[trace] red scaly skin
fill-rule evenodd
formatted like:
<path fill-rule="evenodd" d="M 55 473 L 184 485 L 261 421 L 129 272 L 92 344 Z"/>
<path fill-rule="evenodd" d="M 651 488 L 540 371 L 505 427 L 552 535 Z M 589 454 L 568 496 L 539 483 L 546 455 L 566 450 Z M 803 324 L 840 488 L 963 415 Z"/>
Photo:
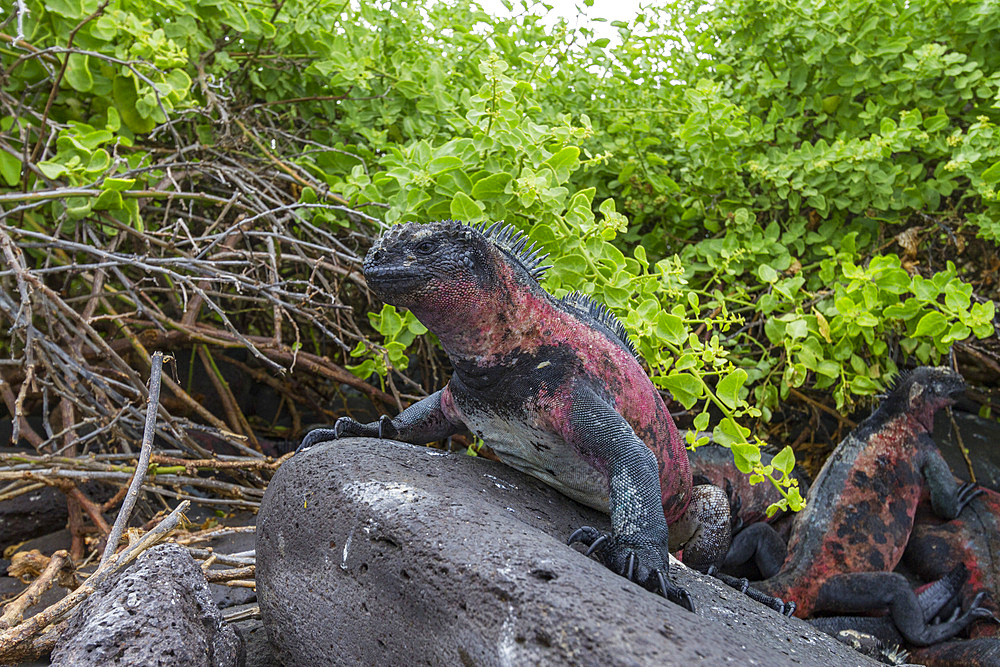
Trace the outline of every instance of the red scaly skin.
<path fill-rule="evenodd" d="M 989 591 L 981 604 L 995 616 L 1000 619 L 1000 493 L 984 488 L 982 494 L 972 500 L 957 519 L 944 522 L 932 514 L 928 505 L 921 505 L 916 524 L 902 560 L 915 574 L 928 581 L 936 579 L 958 562 L 964 563 L 969 573 L 969 577 L 962 589 L 962 597 L 966 600 L 972 599 L 977 591 Z M 970 626 L 969 637 L 989 637 L 1000 638 L 1000 624 L 990 619 L 980 619 Z"/>

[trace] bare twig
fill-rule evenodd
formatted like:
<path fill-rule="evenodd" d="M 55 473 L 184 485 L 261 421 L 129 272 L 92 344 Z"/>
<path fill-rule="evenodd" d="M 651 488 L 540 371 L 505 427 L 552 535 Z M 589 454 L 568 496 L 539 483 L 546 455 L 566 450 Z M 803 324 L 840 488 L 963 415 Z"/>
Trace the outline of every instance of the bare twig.
<path fill-rule="evenodd" d="M 152 355 L 152 367 L 148 388 L 146 419 L 142 440 L 139 459 L 122 506 L 112 528 L 100 562 L 101 566 L 105 565 L 115 551 L 130 517 L 148 470 L 155 430 L 156 416 L 159 404 L 160 384 L 163 360 L 163 353 L 158 351 Z"/>

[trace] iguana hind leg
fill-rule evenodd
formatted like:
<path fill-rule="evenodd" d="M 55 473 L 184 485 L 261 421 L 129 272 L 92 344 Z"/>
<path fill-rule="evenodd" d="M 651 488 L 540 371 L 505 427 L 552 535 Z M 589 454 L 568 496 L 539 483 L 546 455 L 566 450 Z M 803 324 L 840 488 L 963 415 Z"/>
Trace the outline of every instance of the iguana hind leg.
<path fill-rule="evenodd" d="M 855 613 L 865 612 L 888 607 L 890 616 L 900 634 L 912 645 L 926 646 L 951 638 L 975 620 L 989 616 L 990 612 L 979 605 L 982 594 L 976 596 L 969 609 L 955 618 L 936 624 L 930 624 L 918 597 L 902 574 L 888 572 L 843 573 L 832 577 L 819 588 L 814 611 Z"/>
<path fill-rule="evenodd" d="M 961 612 L 960 592 L 968 577 L 968 571 L 963 563 L 959 563 L 945 576 L 914 592 L 925 623 L 930 624 L 953 602 L 959 606 L 947 621 L 954 621 Z M 826 633 L 839 638 L 840 633 L 854 631 L 875 637 L 887 646 L 903 644 L 905 640 L 890 616 L 825 616 L 808 620 L 812 625 Z"/>
<path fill-rule="evenodd" d="M 750 569 L 756 569 L 754 579 L 767 579 L 776 575 L 785 560 L 787 549 L 786 542 L 770 524 L 762 522 L 749 525 L 734 536 L 730 548 L 720 569 L 729 574 L 744 570 L 745 565 Z"/>

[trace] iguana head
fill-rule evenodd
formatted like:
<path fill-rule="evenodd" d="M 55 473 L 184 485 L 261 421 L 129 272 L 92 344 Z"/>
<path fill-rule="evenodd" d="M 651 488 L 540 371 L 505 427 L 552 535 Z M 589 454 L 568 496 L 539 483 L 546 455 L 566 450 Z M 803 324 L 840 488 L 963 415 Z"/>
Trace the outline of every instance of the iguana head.
<path fill-rule="evenodd" d="M 408 223 L 391 227 L 373 244 L 364 261 L 363 270 L 367 283 L 379 298 L 391 304 L 419 309 L 433 298 L 435 307 L 445 307 L 447 302 L 476 287 L 487 289 L 496 278 L 496 259 L 483 235 L 473 227 L 450 221 L 442 221 L 426 224 Z"/>
<path fill-rule="evenodd" d="M 400 305 L 400 301 L 420 302 L 431 295 L 467 288 L 471 284 L 488 289 L 506 267 L 520 278 L 529 278 L 536 282 L 548 267 L 539 264 L 545 258 L 525 236 L 510 225 L 501 227 L 499 222 L 489 227 L 469 225 L 457 221 L 445 220 L 423 224 L 407 223 L 390 227 L 374 244 L 364 260 L 363 271 L 369 285 L 381 299 Z"/>
<path fill-rule="evenodd" d="M 954 403 L 965 391 L 966 385 L 961 375 L 947 367 L 918 367 L 912 371 L 900 376 L 890 391 L 884 403 L 887 409 L 906 412 L 915 419 L 928 431 L 933 430 L 934 413 L 941 408 Z"/>
<path fill-rule="evenodd" d="M 392 226 L 374 244 L 364 260 L 363 271 L 369 286 L 382 301 L 411 309 L 419 320 L 440 337 L 454 331 L 470 336 L 496 325 L 492 324 L 509 305 L 512 299 L 525 298 L 543 292 L 537 281 L 547 267 L 538 265 L 545 256 L 526 242 L 527 238 L 510 225 L 502 227 L 497 223 L 488 228 L 447 220 L 423 224 L 409 223 Z"/>

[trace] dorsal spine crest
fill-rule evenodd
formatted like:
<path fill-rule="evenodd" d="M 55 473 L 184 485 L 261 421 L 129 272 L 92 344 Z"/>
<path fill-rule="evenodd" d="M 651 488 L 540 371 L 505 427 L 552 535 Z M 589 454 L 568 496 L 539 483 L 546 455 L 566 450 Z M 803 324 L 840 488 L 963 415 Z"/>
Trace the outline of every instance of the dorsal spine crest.
<path fill-rule="evenodd" d="M 538 247 L 535 242 L 528 243 L 530 238 L 510 223 L 504 225 L 502 221 L 498 221 L 487 226 L 488 222 L 466 225 L 477 231 L 490 241 L 508 257 L 522 266 L 535 281 L 540 282 L 544 277 L 545 271 L 553 266 L 540 263 L 548 257 L 549 253 L 542 253 L 542 249 Z"/>
<path fill-rule="evenodd" d="M 602 304 L 595 301 L 590 297 L 578 291 L 573 291 L 562 297 L 559 301 L 579 312 L 584 313 L 592 317 L 609 329 L 625 346 L 634 357 L 641 362 L 642 360 L 629 336 L 627 329 L 612 311 Z"/>

